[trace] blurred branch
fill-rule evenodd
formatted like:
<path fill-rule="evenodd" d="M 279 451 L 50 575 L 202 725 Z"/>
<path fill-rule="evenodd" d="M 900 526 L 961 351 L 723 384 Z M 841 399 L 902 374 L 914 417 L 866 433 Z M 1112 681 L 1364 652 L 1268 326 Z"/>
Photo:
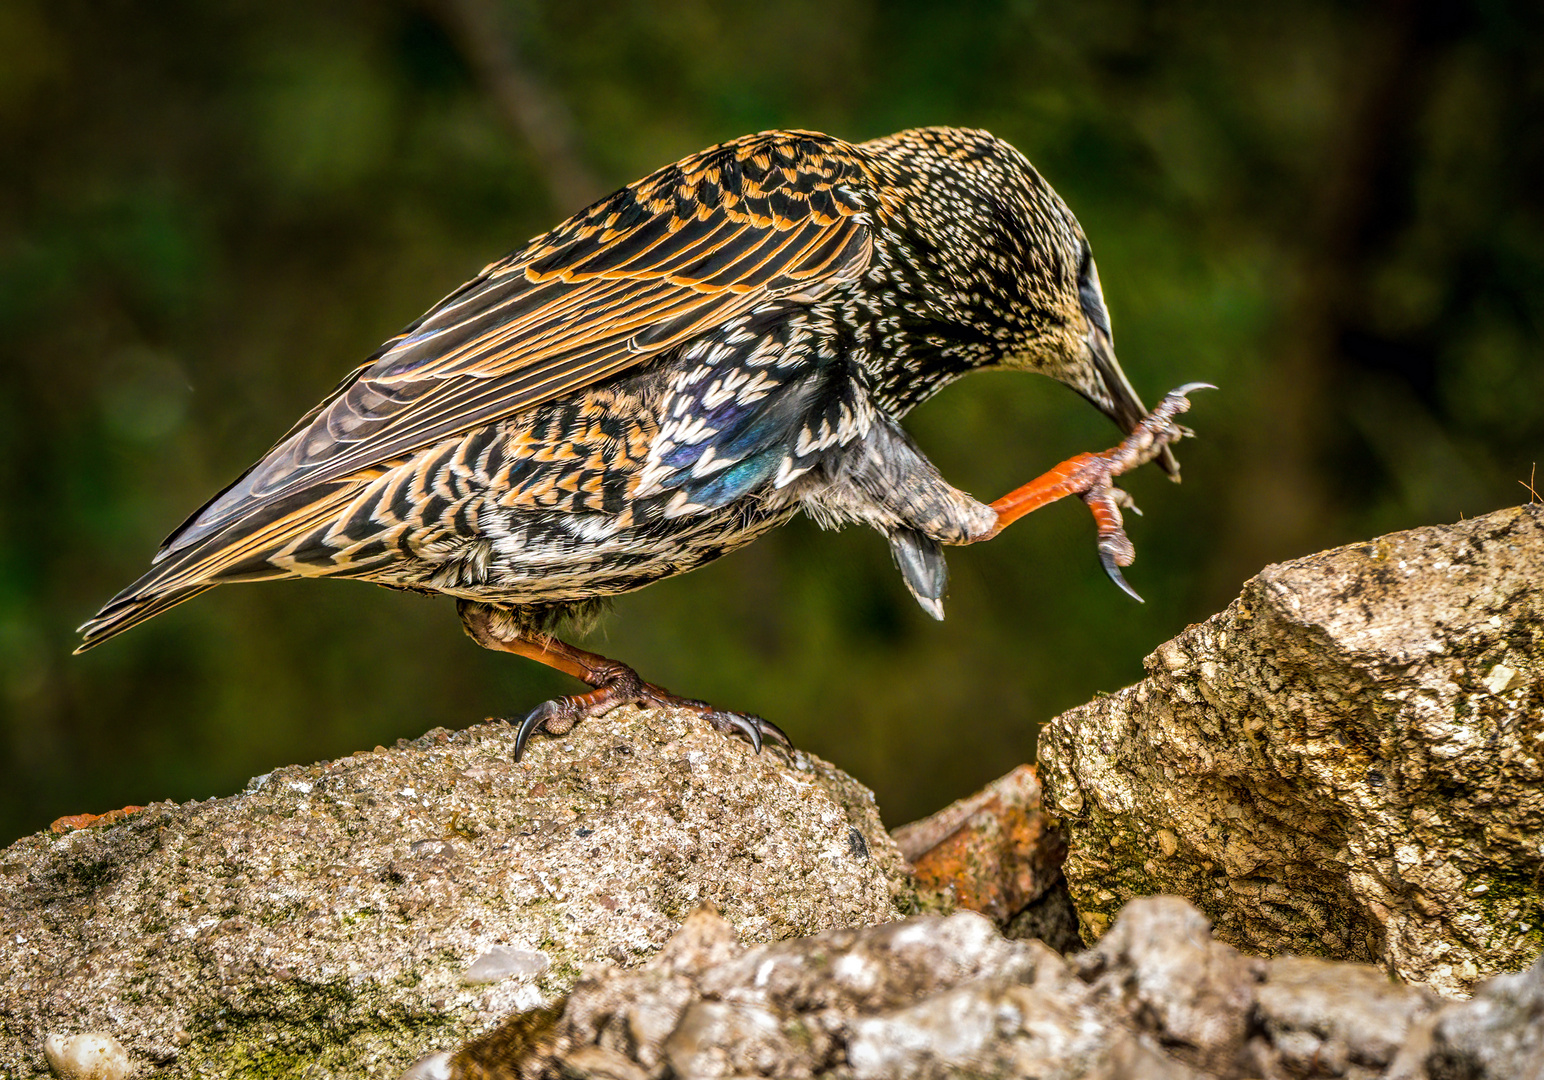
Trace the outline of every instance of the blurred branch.
<path fill-rule="evenodd" d="M 505 26 L 497 0 L 426 0 L 427 10 L 440 21 L 464 57 L 509 130 L 534 150 L 554 208 L 567 214 L 591 203 L 605 191 L 578 151 L 573 119 L 560 99 L 523 65 L 512 34 Z"/>

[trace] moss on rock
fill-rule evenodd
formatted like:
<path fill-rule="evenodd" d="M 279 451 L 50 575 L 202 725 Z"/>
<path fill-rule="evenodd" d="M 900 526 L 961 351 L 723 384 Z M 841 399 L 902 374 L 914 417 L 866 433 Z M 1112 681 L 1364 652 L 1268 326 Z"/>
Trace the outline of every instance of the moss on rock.
<path fill-rule="evenodd" d="M 538 1006 L 568 991 L 586 962 L 640 963 L 653 955 L 691 910 L 710 900 L 748 941 L 769 941 L 893 919 L 916 906 L 906 869 L 866 789 L 818 758 L 752 750 L 713 731 L 690 714 L 626 708 L 556 740 L 537 740 L 520 764 L 512 762 L 513 732 L 502 723 L 444 732 L 331 762 L 285 768 L 255 779 L 241 795 L 181 805 L 158 804 L 115 824 L 21 839 L 0 856 L 0 1077 L 43 1074 L 42 1041 L 53 1032 L 103 1031 L 122 1041 L 137 1069 L 168 1077 L 395 1076 L 426 1049 L 466 1039 L 513 1010 Z M 462 977 L 477 957 L 498 944 L 545 954 L 545 972 L 469 986 Z"/>
<path fill-rule="evenodd" d="M 1484 976 L 1523 969 L 1544 950 L 1544 637 L 1544 506 L 1524 506 L 1448 526 L 1414 530 L 1267 567 L 1223 613 L 1184 631 L 1149 657 L 1144 682 L 1061 715 L 1040 733 L 1040 766 L 1049 808 L 1061 816 L 1071 843 L 1065 871 L 1087 941 L 1100 936 L 1122 905 L 1135 896 L 1169 893 L 1189 898 L 1214 921 L 1219 938 L 1256 954 L 1290 952 L 1380 963 L 1390 972 L 1450 994 L 1466 993 Z"/>

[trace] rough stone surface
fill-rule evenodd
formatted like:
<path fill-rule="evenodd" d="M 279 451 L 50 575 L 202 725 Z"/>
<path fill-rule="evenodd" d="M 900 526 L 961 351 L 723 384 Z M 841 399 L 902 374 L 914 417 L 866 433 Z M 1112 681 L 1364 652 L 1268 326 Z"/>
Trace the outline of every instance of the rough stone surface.
<path fill-rule="evenodd" d="M 695 914 L 660 955 L 637 972 L 606 968 L 588 972 L 559 1012 L 519 1017 L 453 1055 L 426 1063 L 420 1074 L 464 1080 L 527 1080 L 585 1073 L 622 1078 L 838 1075 L 856 1079 L 949 1076 L 1069 1078 L 1110 1074 L 1123 1061 L 1152 1066 L 1144 1075 L 1194 1075 L 1160 1053 L 1155 1043 L 1100 1011 L 1094 993 L 1060 956 L 1041 943 L 1008 941 L 985 917 L 969 912 L 922 916 L 888 926 L 832 931 L 811 938 L 751 948 L 737 944 L 728 923 L 705 909 Z"/>
<path fill-rule="evenodd" d="M 1266 976 L 1266 962 L 1247 958 L 1211 939 L 1209 921 L 1190 905 L 1170 899 L 1132 903 L 1107 935 L 1088 952 L 1073 959 L 1073 967 L 1093 987 L 1096 998 L 1110 1010 L 1133 1023 L 1159 1031 L 1178 1057 L 1209 1075 L 1239 1075 L 1249 1072 L 1249 1041 L 1255 995 Z"/>
<path fill-rule="evenodd" d="M 537 739 L 521 764 L 512 763 L 512 730 L 502 724 L 431 733 L 409 744 L 259 777 L 241 795 L 185 805 L 157 804 L 114 824 L 28 837 L 0 853 L 0 1077 L 44 1075 L 43 1041 L 51 1034 L 103 1032 L 124 1043 L 135 1074 L 175 1077 L 395 1076 L 426 1047 L 464 1039 L 516 1009 L 532 1007 L 568 990 L 583 964 L 603 958 L 626 967 L 650 958 L 697 905 L 712 901 L 746 941 L 767 941 L 892 920 L 914 904 L 902 858 L 881 823 L 869 792 L 837 770 L 806 755 L 755 754 L 686 714 L 625 709 L 556 740 Z"/>
<path fill-rule="evenodd" d="M 961 908 L 982 913 L 1003 928 L 1060 882 L 1066 847 L 1064 838 L 1042 809 L 1040 785 L 1032 766 L 1022 765 L 973 795 L 919 821 L 894 829 L 892 836 L 912 866 L 922 904 L 945 911 Z"/>
<path fill-rule="evenodd" d="M 806 939 L 748 948 L 737 943 L 728 924 L 708 910 L 696 912 L 658 957 L 640 969 L 591 968 L 560 1007 L 518 1015 L 482 1039 L 423 1060 L 412 1080 L 542 1080 L 578 1076 L 634 1080 L 703 1080 L 714 1077 L 944 1078 L 1091 1077 L 1106 1080 L 1309 1080 L 1539 1080 L 1544 1062 L 1544 966 L 1484 985 L 1472 1002 L 1446 1003 L 1428 989 L 1401 985 L 1374 968 L 1305 958 L 1250 959 L 1212 938 L 1206 918 L 1181 899 L 1166 897 L 1133 901 L 1096 948 L 1066 961 L 1040 943 L 1005 940 L 979 915 L 922 916 L 881 927 L 832 931 Z"/>
<path fill-rule="evenodd" d="M 1252 953 L 1290 952 L 1366 961 L 1450 995 L 1467 992 L 1484 976 L 1526 968 L 1544 949 L 1544 506 L 1525 506 L 1445 527 L 1423 528 L 1266 568 L 1223 613 L 1189 629 L 1148 657 L 1144 682 L 1064 714 L 1040 733 L 1040 772 L 1050 808 L 1061 816 L 1071 844 L 1065 871 L 1086 941 L 1099 937 L 1128 898 L 1167 892 L 1188 897 L 1216 923 L 1219 937 Z"/>
<path fill-rule="evenodd" d="M 1471 1001 L 1444 1007 L 1414 1031 L 1390 1071 L 1390 1080 L 1484 1080 L 1488 1078 L 1516 1078 L 1520 1080 L 1544 1080 L 1544 957 L 1525 972 L 1496 978 L 1481 986 Z"/>

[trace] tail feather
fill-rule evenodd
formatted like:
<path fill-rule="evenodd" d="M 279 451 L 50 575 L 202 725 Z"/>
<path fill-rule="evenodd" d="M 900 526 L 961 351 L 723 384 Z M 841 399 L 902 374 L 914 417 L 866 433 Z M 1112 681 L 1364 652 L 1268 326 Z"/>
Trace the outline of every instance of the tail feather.
<path fill-rule="evenodd" d="M 148 619 L 215 587 L 218 582 L 209 582 L 157 594 L 137 595 L 138 582 L 111 601 L 77 630 L 83 635 L 83 642 L 73 651 L 78 655 Z"/>
<path fill-rule="evenodd" d="M 300 497 L 264 508 L 263 517 L 240 521 L 190 547 L 168 552 L 148 572 L 108 602 L 99 612 L 78 629 L 85 637 L 75 653 L 83 652 L 164 611 L 223 583 L 294 577 L 294 570 L 268 562 L 294 540 L 336 516 L 353 492 L 347 484 L 326 491 L 302 493 Z"/>

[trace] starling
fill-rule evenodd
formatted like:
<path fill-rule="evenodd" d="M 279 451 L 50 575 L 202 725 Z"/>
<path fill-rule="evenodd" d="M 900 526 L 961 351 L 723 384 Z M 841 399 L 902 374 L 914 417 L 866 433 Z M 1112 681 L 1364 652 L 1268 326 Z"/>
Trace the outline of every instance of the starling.
<path fill-rule="evenodd" d="M 1117 584 L 1134 551 L 1122 530 L 1116 476 L 1153 459 L 1177 479 L 1170 444 L 1187 433 L 1173 422 L 1198 383 L 1175 390 L 1149 415 L 1115 359 L 1108 316 L 1088 242 L 1070 210 L 1017 150 L 984 131 L 927 127 L 855 145 L 810 131 L 770 131 L 706 149 L 612 194 L 484 270 L 378 349 L 253 466 L 189 518 L 163 543 L 150 569 L 83 626 L 83 650 L 219 584 L 297 577 L 341 577 L 455 597 L 467 632 L 482 646 L 531 658 L 584 681 L 592 691 L 542 703 L 521 722 L 516 756 L 536 729 L 554 734 L 624 703 L 687 706 L 724 732 L 788 742 L 770 721 L 680 698 L 644 681 L 629 667 L 558 640 L 559 627 L 592 620 L 608 598 L 708 563 L 805 511 L 825 526 L 863 522 L 885 535 L 907 586 L 928 613 L 940 619 L 947 574 L 941 545 L 985 541 L 1022 514 L 1064 495 L 1081 495 L 1097 518 L 1100 558 Z M 1072 387 L 1129 434 L 1114 451 L 1077 456 L 989 506 L 949 485 L 898 423 L 910 409 L 962 374 L 987 367 L 1040 371 Z"/>

